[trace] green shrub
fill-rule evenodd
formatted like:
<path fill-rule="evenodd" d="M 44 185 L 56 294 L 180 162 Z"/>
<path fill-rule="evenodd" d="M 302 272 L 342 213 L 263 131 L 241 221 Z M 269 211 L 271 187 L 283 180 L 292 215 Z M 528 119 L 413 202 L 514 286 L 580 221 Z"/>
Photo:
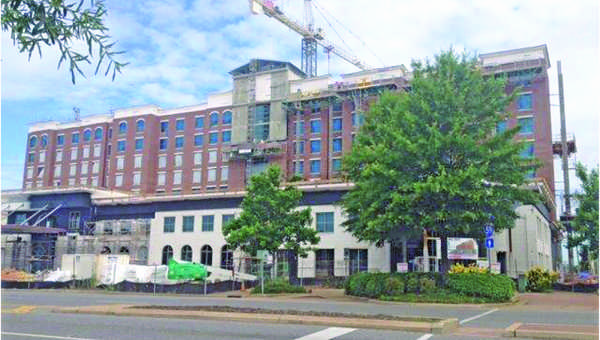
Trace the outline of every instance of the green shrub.
<path fill-rule="evenodd" d="M 399 278 L 390 276 L 390 277 L 386 278 L 385 281 L 385 295 L 391 295 L 389 296 L 399 295 L 404 293 L 404 282 L 400 279 Z"/>
<path fill-rule="evenodd" d="M 435 290 L 436 286 L 435 280 L 427 277 L 421 277 L 419 280 L 419 292 L 422 293 L 426 293 L 431 292 Z"/>
<path fill-rule="evenodd" d="M 368 280 L 370 276 L 369 273 L 364 272 L 360 272 L 351 276 L 347 279 L 345 287 L 345 291 L 347 295 L 364 296 L 365 290 Z"/>
<path fill-rule="evenodd" d="M 541 292 L 551 290 L 553 285 L 558 279 L 559 275 L 555 272 L 550 272 L 538 266 L 535 266 L 525 273 L 527 280 L 527 290 L 534 292 Z"/>
<path fill-rule="evenodd" d="M 411 276 L 413 277 L 409 277 L 406 282 L 406 289 L 407 293 L 413 293 L 417 292 L 419 286 L 419 282 L 416 276 Z"/>
<path fill-rule="evenodd" d="M 332 288 L 341 289 L 345 288 L 346 282 L 346 278 L 342 277 L 330 277 L 326 279 L 321 283 L 322 288 L 323 287 L 328 288 Z"/>
<path fill-rule="evenodd" d="M 306 293 L 306 289 L 304 287 L 291 285 L 288 281 L 282 280 L 272 280 L 274 281 L 265 282 L 264 287 L 264 293 L 267 294 L 293 293 Z M 262 289 L 260 284 L 252 289 L 251 294 L 262 294 Z"/>
<path fill-rule="evenodd" d="M 488 298 L 494 302 L 501 302 L 508 301 L 514 296 L 514 284 L 511 278 L 504 275 L 500 275 L 484 273 L 457 273 L 453 274 L 448 274 L 447 287 L 453 292 L 467 296 L 482 297 Z"/>

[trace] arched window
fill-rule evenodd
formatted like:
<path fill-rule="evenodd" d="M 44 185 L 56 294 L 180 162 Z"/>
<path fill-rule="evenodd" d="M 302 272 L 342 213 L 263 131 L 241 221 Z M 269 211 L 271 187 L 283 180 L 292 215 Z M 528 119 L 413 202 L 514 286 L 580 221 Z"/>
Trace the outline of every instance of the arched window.
<path fill-rule="evenodd" d="M 232 270 L 233 268 L 233 252 L 228 245 L 224 245 L 221 250 L 221 263 L 220 267 L 227 270 Z"/>
<path fill-rule="evenodd" d="M 218 112 L 214 112 L 210 114 L 210 126 L 214 126 L 218 125 L 219 121 Z"/>
<path fill-rule="evenodd" d="M 124 254 L 129 254 L 129 249 L 127 247 L 123 246 L 120 249 L 119 253 Z"/>
<path fill-rule="evenodd" d="M 37 144 L 37 136 L 32 136 L 31 138 L 30 136 L 29 144 L 30 148 L 34 148 Z"/>
<path fill-rule="evenodd" d="M 42 147 L 46 147 L 48 143 L 48 137 L 47 135 L 43 135 L 41 139 L 41 145 Z"/>
<path fill-rule="evenodd" d="M 95 140 L 97 141 L 101 141 L 103 136 L 102 137 L 103 133 L 103 129 L 101 128 L 96 128 L 95 133 Z"/>
<path fill-rule="evenodd" d="M 145 129 L 145 124 L 144 120 L 141 119 L 136 122 L 136 131 L 139 132 L 143 132 Z"/>
<path fill-rule="evenodd" d="M 121 122 L 119 125 L 119 134 L 125 134 L 127 131 L 127 123 L 125 122 Z"/>
<path fill-rule="evenodd" d="M 232 112 L 230 111 L 226 111 L 223 113 L 222 122 L 224 125 L 228 125 L 232 123 Z"/>
<path fill-rule="evenodd" d="M 173 250 L 171 246 L 169 245 L 167 245 L 163 248 L 162 253 L 162 259 L 161 263 L 164 265 L 167 265 L 169 260 L 173 257 Z"/>
<path fill-rule="evenodd" d="M 101 254 L 109 254 L 111 253 L 111 249 L 107 246 L 104 246 L 101 251 Z"/>
<path fill-rule="evenodd" d="M 204 245 L 201 249 L 201 263 L 205 265 L 211 266 L 212 264 L 212 248 L 208 245 Z"/>
<path fill-rule="evenodd" d="M 181 252 L 181 260 L 191 262 L 192 260 L 192 250 L 191 246 L 187 245 L 186 245 L 182 247 Z"/>
<path fill-rule="evenodd" d="M 86 129 L 83 134 L 84 143 L 85 142 L 87 142 L 91 140 L 91 129 Z"/>

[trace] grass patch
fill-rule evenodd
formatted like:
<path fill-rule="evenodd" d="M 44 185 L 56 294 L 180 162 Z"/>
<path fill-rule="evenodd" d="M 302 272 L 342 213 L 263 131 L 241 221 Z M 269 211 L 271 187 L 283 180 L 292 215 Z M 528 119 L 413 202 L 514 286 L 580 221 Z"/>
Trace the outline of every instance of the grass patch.
<path fill-rule="evenodd" d="M 428 303 L 464 304 L 465 303 L 475 304 L 492 303 L 497 302 L 492 299 L 483 297 L 467 296 L 442 290 L 436 290 L 436 291 L 418 294 L 412 293 L 407 293 L 399 295 L 392 295 L 394 296 L 384 295 L 380 296 L 379 299 L 385 301 L 405 302 Z"/>
<path fill-rule="evenodd" d="M 272 294 L 293 293 L 306 293 L 306 289 L 301 286 L 295 286 L 284 280 L 276 280 L 272 281 L 264 283 L 264 294 Z M 251 290 L 251 294 L 262 294 L 263 291 L 260 284 Z"/>

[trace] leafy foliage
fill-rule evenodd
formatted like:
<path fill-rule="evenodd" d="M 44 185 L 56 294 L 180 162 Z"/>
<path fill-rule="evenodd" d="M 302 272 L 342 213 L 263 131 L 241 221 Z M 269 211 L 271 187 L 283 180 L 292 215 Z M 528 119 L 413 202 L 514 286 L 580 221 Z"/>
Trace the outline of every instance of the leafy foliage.
<path fill-rule="evenodd" d="M 447 283 L 450 290 L 456 293 L 468 296 L 481 297 L 488 298 L 495 302 L 502 302 L 509 301 L 514 295 L 515 285 L 511 278 L 504 275 L 483 273 L 463 273 L 459 274 L 449 274 Z"/>
<path fill-rule="evenodd" d="M 306 289 L 301 286 L 296 286 L 292 285 L 287 281 L 279 279 L 280 280 L 275 280 L 264 283 L 264 293 L 267 294 L 295 293 L 306 293 Z M 251 290 L 251 294 L 262 294 L 262 288 L 259 284 Z"/>
<path fill-rule="evenodd" d="M 410 91 L 398 94 L 384 93 L 366 116 L 365 124 L 360 129 L 351 153 L 344 158 L 344 171 L 355 186 L 344 198 L 342 203 L 349 216 L 344 225 L 357 239 L 375 242 L 396 241 L 407 235 L 420 236 L 424 227 L 442 236 L 442 262 L 448 261 L 444 249 L 445 237 L 454 234 L 479 236 L 490 215 L 495 216 L 495 230 L 512 227 L 517 216 L 514 210 L 514 202 L 529 203 L 537 201 L 536 194 L 523 188 L 527 170 L 538 166 L 539 162 L 519 156 L 524 144 L 514 139 L 518 127 L 499 133 L 494 133 L 496 125 L 510 115 L 505 109 L 515 96 L 505 94 L 505 82 L 504 78 L 484 77 L 478 69 L 476 58 L 459 57 L 451 51 L 436 56 L 434 63 L 413 62 L 413 75 Z"/>
<path fill-rule="evenodd" d="M 449 272 L 450 273 L 486 273 L 488 272 L 488 268 L 482 268 L 472 264 L 468 266 L 464 266 L 463 264 L 459 263 L 452 265 Z"/>
<path fill-rule="evenodd" d="M 223 233 L 228 244 L 235 248 L 239 248 L 249 254 L 255 255 L 258 250 L 266 250 L 273 254 L 282 247 L 289 250 L 298 255 L 305 256 L 312 245 L 320 242 L 316 230 L 308 226 L 312 220 L 310 208 L 302 209 L 297 209 L 302 199 L 302 192 L 295 187 L 289 186 L 284 189 L 280 189 L 281 177 L 281 169 L 276 166 L 271 166 L 265 171 L 252 177 L 241 205 L 242 210 L 241 215 L 223 227 Z"/>
<path fill-rule="evenodd" d="M 535 292 L 541 292 L 551 290 L 553 285 L 559 278 L 559 274 L 555 272 L 546 270 L 538 266 L 534 266 L 528 270 L 525 274 L 527 281 L 527 290 Z"/>
<path fill-rule="evenodd" d="M 108 29 L 104 24 L 104 19 L 107 12 L 103 0 L 92 1 L 89 9 L 85 5 L 85 1 L 68 2 L 64 0 L 2 0 L 2 30 L 10 32 L 12 41 L 18 48 L 21 53 L 27 53 L 29 60 L 36 49 L 41 58 L 43 46 L 57 46 L 61 54 L 58 64 L 59 69 L 63 62 L 68 61 L 71 75 L 71 80 L 74 84 L 76 72 L 85 77 L 84 73 L 79 66 L 81 62 L 91 63 L 91 59 L 97 52 L 98 59 L 95 74 L 99 72 L 101 66 L 105 60 L 107 64 L 105 76 L 112 72 L 112 79 L 121 72 L 121 68 L 128 64 L 117 61 L 115 57 L 123 52 L 113 50 L 114 44 L 107 33 Z M 87 51 L 77 51 L 73 46 L 76 41 L 83 41 L 87 46 Z"/>

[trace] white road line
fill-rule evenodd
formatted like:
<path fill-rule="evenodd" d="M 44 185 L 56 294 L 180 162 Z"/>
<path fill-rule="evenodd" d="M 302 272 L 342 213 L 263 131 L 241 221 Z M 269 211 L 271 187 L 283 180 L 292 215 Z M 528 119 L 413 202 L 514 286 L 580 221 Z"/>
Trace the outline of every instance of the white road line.
<path fill-rule="evenodd" d="M 47 335 L 35 334 L 22 333 L 8 332 L 1 332 L 2 335 L 9 335 L 25 337 L 45 338 L 54 339 L 75 340 L 93 340 L 95 339 L 83 338 L 68 337 L 58 336 Z"/>
<path fill-rule="evenodd" d="M 488 311 L 474 316 L 460 321 L 459 324 L 463 324 L 471 321 L 482 317 L 497 311 L 499 310 L 496 308 L 493 309 Z"/>
<path fill-rule="evenodd" d="M 300 338 L 294 340 L 326 340 L 334 338 L 351 332 L 357 329 L 351 328 L 331 327 L 321 331 L 310 334 Z"/>
<path fill-rule="evenodd" d="M 415 340 L 426 340 L 432 337 L 434 335 L 432 334 L 426 334 L 422 336 Z"/>

